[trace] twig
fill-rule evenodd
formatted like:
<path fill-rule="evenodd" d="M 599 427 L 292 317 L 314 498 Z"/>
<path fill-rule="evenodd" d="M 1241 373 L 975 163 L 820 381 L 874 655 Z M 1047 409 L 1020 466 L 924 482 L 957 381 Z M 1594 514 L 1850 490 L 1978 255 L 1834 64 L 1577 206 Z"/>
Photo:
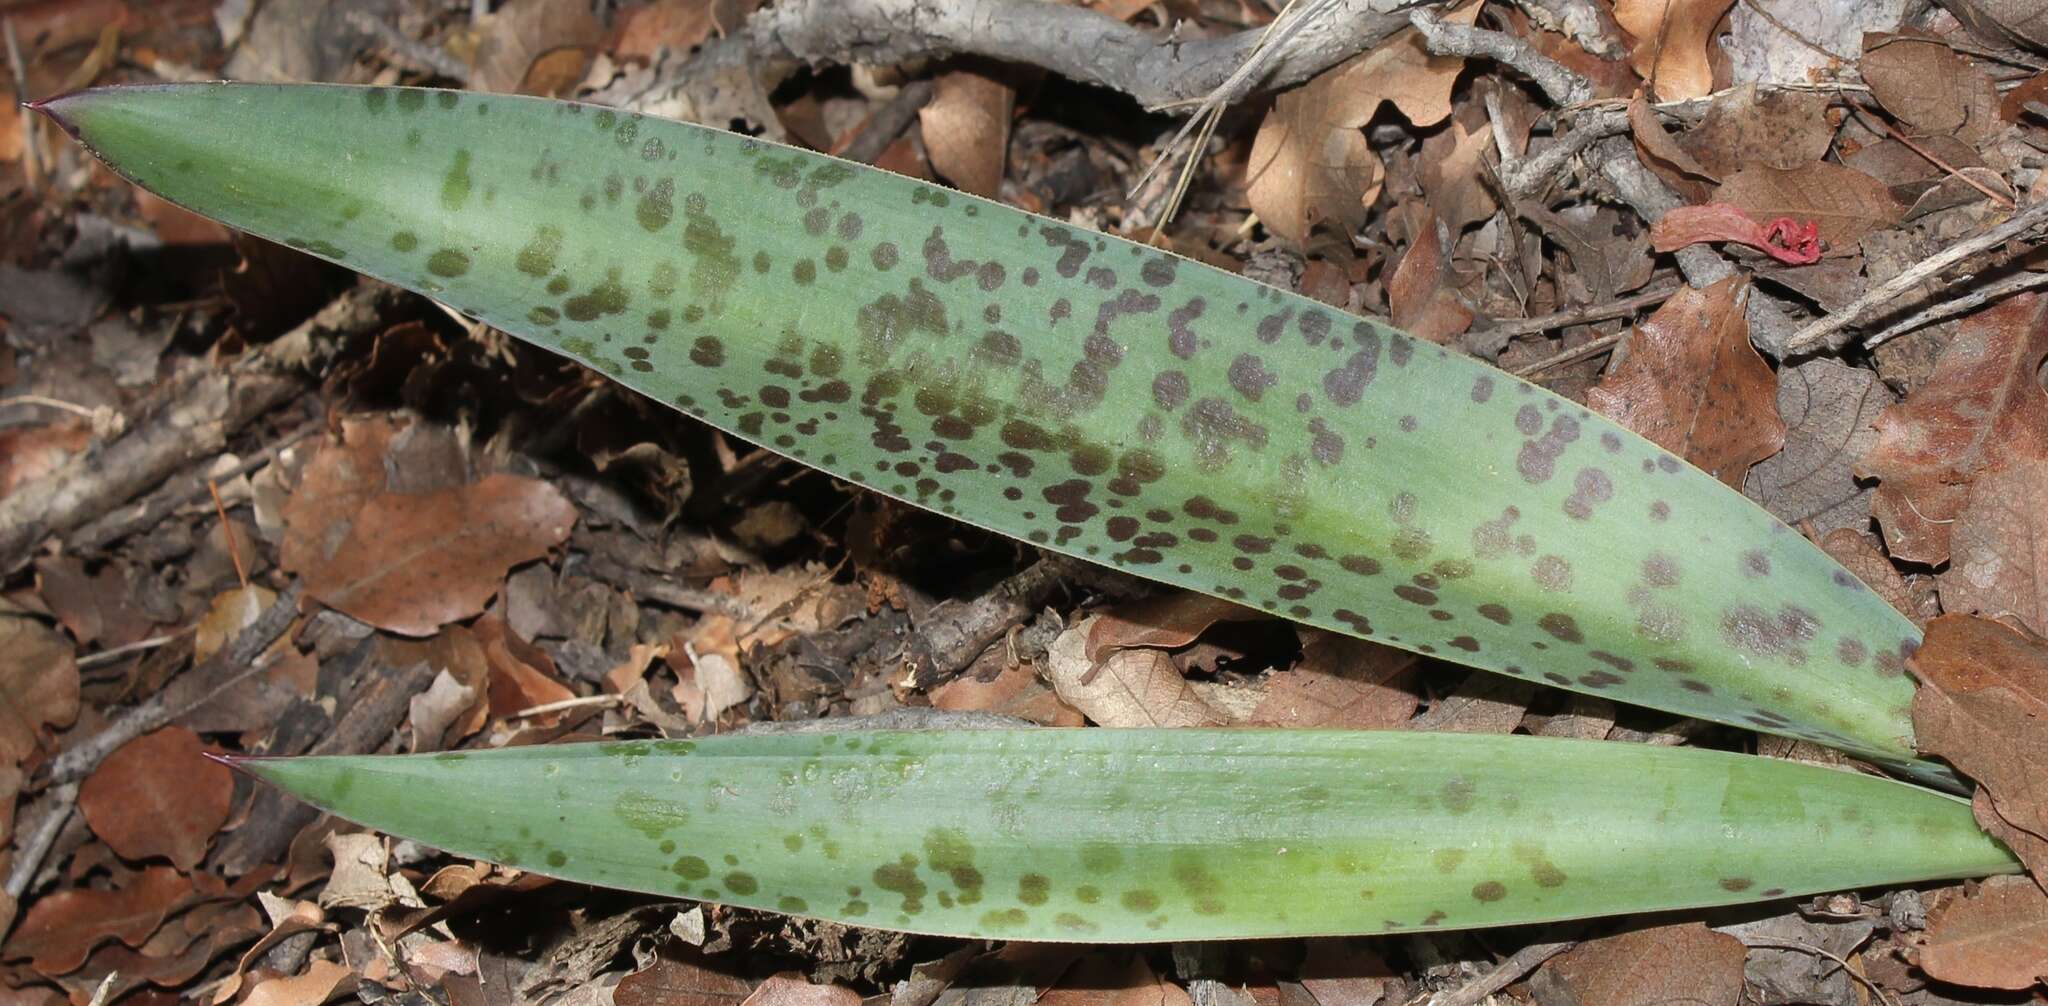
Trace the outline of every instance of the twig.
<path fill-rule="evenodd" d="M 39 406 L 67 412 L 90 419 L 96 413 L 93 408 L 62 400 L 35 394 L 23 394 L 0 398 L 0 407 L 19 405 Z"/>
<path fill-rule="evenodd" d="M 1532 944 L 1508 957 L 1486 973 L 1458 988 L 1439 992 L 1426 1001 L 1425 1006 L 1474 1006 L 1518 980 L 1552 957 L 1573 946 L 1573 941 Z"/>
<path fill-rule="evenodd" d="M 79 786 L 73 781 L 50 789 L 39 803 L 45 807 L 43 816 L 32 831 L 25 835 L 17 845 L 18 853 L 4 887 L 4 892 L 9 898 L 18 900 L 25 892 L 53 846 L 75 807 Z"/>
<path fill-rule="evenodd" d="M 1570 106 L 1590 99 L 1595 92 L 1592 82 L 1537 51 L 1525 40 L 1501 32 L 1442 22 L 1430 11 L 1418 9 L 1409 13 L 1410 22 L 1422 36 L 1431 53 L 1469 57 L 1484 57 L 1521 74 L 1535 83 L 1555 105 Z"/>
<path fill-rule="evenodd" d="M 1896 1006 L 1896 1000 L 1886 994 L 1879 985 L 1853 967 L 1847 959 L 1823 947 L 1791 941 L 1782 941 L 1758 938 L 1742 940 L 1747 947 L 1758 947 L 1813 954 L 1831 960 L 1843 971 L 1874 994 L 1883 1006 Z"/>
<path fill-rule="evenodd" d="M 185 633 L 161 635 L 86 655 L 77 658 L 76 665 L 79 669 L 84 670 L 114 662 L 131 654 L 155 649 L 175 640 Z"/>
<path fill-rule="evenodd" d="M 1864 340 L 1864 349 L 1872 349 L 1894 338 L 1935 322 L 1972 311 L 1986 303 L 2048 284 L 2048 272 L 2021 271 L 1973 290 L 1963 295 L 1934 304 Z"/>
<path fill-rule="evenodd" d="M 104 515 L 67 536 L 66 547 L 74 554 L 89 553 L 128 536 L 153 527 L 187 504 L 195 502 L 208 490 L 202 483 L 182 486 L 172 485 L 158 491 L 138 504 Z M 281 453 L 321 430 L 318 422 L 310 424 L 213 477 L 231 480 L 254 472 L 276 461 Z"/>
<path fill-rule="evenodd" d="M 533 717 L 569 710 L 596 706 L 609 707 L 625 704 L 626 700 L 623 695 L 609 694 L 601 694 L 555 701 L 530 707 L 510 713 L 505 717 L 509 720 Z"/>
<path fill-rule="evenodd" d="M 382 19 L 366 11 L 358 9 L 347 11 L 346 18 L 350 25 L 374 38 L 394 55 L 420 69 L 469 85 L 472 75 L 471 68 L 442 49 L 412 39 Z"/>
<path fill-rule="evenodd" d="M 1149 108 L 1163 108 L 1209 96 L 1236 74 L 1259 44 L 1265 29 L 1247 29 L 1219 39 L 1189 40 L 1136 28 L 1105 14 L 1071 6 L 1023 0 L 791 0 L 754 13 L 743 32 L 753 56 L 773 61 L 895 63 L 921 56 L 971 54 L 1040 67 L 1072 80 L 1098 85 L 1133 96 Z M 1257 87 L 1273 89 L 1295 85 L 1389 37 L 1407 24 L 1407 18 L 1382 0 L 1337 0 L 1312 24 L 1306 23 L 1272 59 Z"/>
<path fill-rule="evenodd" d="M 295 583 L 211 658 L 187 672 L 184 679 L 206 689 L 197 696 L 187 697 L 184 693 L 193 689 L 166 688 L 113 720 L 99 731 L 51 761 L 47 777 L 52 784 L 67 784 L 84 778 L 114 751 L 134 739 L 185 716 L 262 670 L 257 659 L 287 630 L 296 616 L 301 589 Z"/>
<path fill-rule="evenodd" d="M 1948 268 L 1976 254 L 2024 234 L 2048 220 L 2048 201 L 2031 206 L 2001 223 L 1960 241 L 1906 269 L 1890 280 L 1866 292 L 1840 310 L 1821 318 L 1792 334 L 1785 344 L 1783 355 L 1790 356 L 1839 347 L 1847 338 L 1836 334 L 1857 323 L 1867 314 Z"/>
<path fill-rule="evenodd" d="M 1573 362 L 1611 348 L 1627 333 L 1623 330 L 1598 337 L 1578 346 L 1517 369 L 1511 373 L 1521 377 L 1527 377 L 1551 368 Z"/>
<path fill-rule="evenodd" d="M 909 125 L 932 99 L 935 88 L 931 80 L 919 80 L 903 85 L 897 94 L 872 116 L 864 128 L 837 154 L 846 159 L 872 165 Z"/>
<path fill-rule="evenodd" d="M 901 660 L 915 686 L 927 690 L 970 665 L 983 650 L 1003 638 L 1011 628 L 1038 608 L 1052 591 L 1067 583 L 1074 570 L 1071 561 L 1047 553 L 1030 566 L 1000 582 L 980 596 L 966 601 L 948 600 L 934 606 L 921 617 L 914 618 L 915 631 Z"/>
<path fill-rule="evenodd" d="M 1483 334 L 1490 338 L 1514 338 L 1604 320 L 1627 316 L 1645 308 L 1659 304 L 1676 294 L 1681 287 L 1675 284 L 1660 287 L 1626 298 L 1605 303 L 1582 306 L 1536 317 L 1503 323 L 1486 330 Z"/>

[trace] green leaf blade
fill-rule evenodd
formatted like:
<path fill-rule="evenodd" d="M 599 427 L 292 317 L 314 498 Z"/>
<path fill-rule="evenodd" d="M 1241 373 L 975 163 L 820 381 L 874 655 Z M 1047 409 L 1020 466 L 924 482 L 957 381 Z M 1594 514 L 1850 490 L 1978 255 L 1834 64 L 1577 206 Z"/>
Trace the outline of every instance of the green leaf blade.
<path fill-rule="evenodd" d="M 1708 751 L 1517 737 L 1319 731 L 1033 730 L 792 734 L 527 748 L 433 756 L 252 760 L 241 765 L 303 798 L 370 826 L 457 852 L 572 880 L 887 928 L 969 937 L 1135 942 L 1390 932 L 1427 927 L 1466 928 L 1737 903 L 1876 885 L 2013 872 L 2013 858 L 1976 828 L 1967 802 L 1903 784 L 1800 764 Z"/>
<path fill-rule="evenodd" d="M 1309 623 L 1564 688 L 1831 745 L 1938 782 L 1944 771 L 1913 760 L 1903 659 L 1919 638 L 1916 628 L 1817 549 L 1722 484 L 1580 406 L 1436 346 L 1184 259 L 893 175 L 698 127 L 537 99 L 398 89 L 217 84 L 87 91 L 43 106 L 124 175 L 194 210 L 433 296 L 513 334 L 585 361 L 632 388 L 735 434 L 884 493 L 1023 540 Z"/>

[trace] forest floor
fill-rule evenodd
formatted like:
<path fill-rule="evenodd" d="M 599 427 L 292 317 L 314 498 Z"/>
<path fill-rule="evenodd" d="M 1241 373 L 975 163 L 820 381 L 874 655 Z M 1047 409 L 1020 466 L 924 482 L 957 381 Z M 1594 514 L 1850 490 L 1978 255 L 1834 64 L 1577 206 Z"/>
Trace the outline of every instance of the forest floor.
<path fill-rule="evenodd" d="M 1645 711 L 1329 634 L 1052 555 L 828 478 L 408 294 L 186 213 L 125 183 L 26 111 L 0 125 L 0 1003 L 600 1003 L 703 1006 L 1473 1006 L 1490 998 L 1563 1006 L 2048 1003 L 2048 897 L 2031 877 L 1781 901 L 1735 910 L 1470 932 L 1112 948 L 936 939 L 597 890 L 387 840 L 253 786 L 202 755 L 445 751 L 596 737 L 701 736 L 756 724 L 936 707 L 1065 726 L 1238 725 L 1470 731 L 1696 745 L 1845 765 L 1827 749 Z M 1981 782 L 1977 814 L 2036 869 L 2048 864 L 2048 524 L 2047 260 L 2038 229 L 2048 177 L 2048 30 L 2019 3 L 1868 4 L 1845 0 L 1475 0 L 1398 10 L 1360 0 L 1104 0 L 1080 7 L 1015 0 L 677 0 L 593 5 L 583 0 L 3 0 L 12 96 L 25 101 L 105 82 L 231 78 L 429 85 L 574 98 L 727 127 L 847 157 L 1158 246 L 1406 329 L 1600 410 L 1732 485 L 1824 548 L 1912 619 L 2003 646 L 2007 723 L 1948 756 Z M 302 543 L 338 539 L 390 577 L 371 602 L 325 604 L 307 584 L 336 578 Z M 574 511 L 568 530 L 506 519 L 428 565 L 406 557 L 475 512 Z M 1053 644 L 1082 630 L 1090 653 L 1137 652 L 1109 669 Z M 1277 17 L 1311 25 L 1254 48 Z M 1176 142 L 1190 107 L 1214 129 Z"/>

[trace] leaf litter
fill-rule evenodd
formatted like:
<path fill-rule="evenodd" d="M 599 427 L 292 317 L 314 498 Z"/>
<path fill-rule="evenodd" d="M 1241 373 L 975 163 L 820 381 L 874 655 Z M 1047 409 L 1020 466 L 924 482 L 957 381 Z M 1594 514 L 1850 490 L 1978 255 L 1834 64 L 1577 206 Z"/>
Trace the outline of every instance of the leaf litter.
<path fill-rule="evenodd" d="M 231 452 L 93 505 L 87 535 L 37 534 L 0 604 L 0 999 L 25 1002 L 178 995 L 228 1002 L 538 1001 L 833 1006 L 889 994 L 898 1005 L 1367 1006 L 1462 988 L 1544 934 L 1104 952 L 945 944 L 678 902 L 644 906 L 317 822 L 265 841 L 258 869 L 233 873 L 224 846 L 261 831 L 248 794 L 200 751 L 435 750 L 711 730 L 930 705 L 1064 726 L 1159 724 L 1482 731 L 1747 748 L 1747 739 L 1277 621 L 1267 613 L 1098 575 L 1036 592 L 929 684 L 899 672 L 909 633 L 948 630 L 1034 557 L 984 535 L 782 465 L 658 408 L 608 398 L 602 382 L 413 299 L 378 294 L 293 252 L 222 234 L 86 165 L 41 122 L 0 128 L 0 268 L 12 296 L 0 305 L 0 498 L 17 497 L 142 424 L 180 383 L 270 353 L 317 379 L 280 404 L 233 417 Z M 2044 593 L 2048 327 L 2036 294 L 2002 294 L 1865 352 L 1778 359 L 1768 317 L 1832 311 L 2042 192 L 2040 19 L 2011 3 L 1815 10 L 1870 33 L 1853 39 L 1778 5 L 1623 0 L 1615 4 L 1439 4 L 1440 21 L 1498 33 L 1586 79 L 1593 103 L 1559 109 L 1493 57 L 1432 52 L 1415 27 L 1381 34 L 1302 83 L 1242 102 L 1197 156 L 1187 206 L 1156 238 L 1175 251 L 1285 284 L 1539 379 L 1686 455 L 1814 539 L 1929 634 L 1910 662 L 1921 743 L 1974 780 L 1977 819 L 2030 863 L 2035 877 L 1794 906 L 1736 926 L 1620 919 L 1563 935 L 1578 945 L 1509 975 L 1496 996 L 1529 1003 L 1996 1001 L 2042 989 L 2048 852 Z M 1122 194 L 1177 124 L 1023 59 L 904 59 L 886 49 L 792 61 L 737 58 L 776 9 L 736 0 L 658 0 L 593 10 L 570 0 L 519 0 L 466 13 L 405 0 L 148 5 L 97 0 L 11 8 L 24 98 L 95 83 L 218 76 L 428 84 L 629 101 L 840 151 L 1138 239 L 1158 217 Z M 1126 30 L 1198 44 L 1263 27 L 1273 12 L 1256 5 L 1096 5 Z M 116 736 L 113 725 L 221 658 L 295 585 L 303 601 L 201 706 Z M 1851 320 L 1858 336 L 2043 263 L 2030 236 L 1984 253 L 1962 274 Z M 1527 182 L 1517 173 L 1603 117 L 1659 196 L 1647 201 L 1582 154 Z M 347 713 L 406 667 L 426 669 L 375 732 Z M 1702 255 L 1739 275 L 1616 311 L 1610 302 L 1672 285 Z M 47 776 L 60 755 L 97 749 L 72 798 Z M 324 303 L 355 322 L 288 335 Z M 205 485 L 221 480 L 226 534 Z"/>

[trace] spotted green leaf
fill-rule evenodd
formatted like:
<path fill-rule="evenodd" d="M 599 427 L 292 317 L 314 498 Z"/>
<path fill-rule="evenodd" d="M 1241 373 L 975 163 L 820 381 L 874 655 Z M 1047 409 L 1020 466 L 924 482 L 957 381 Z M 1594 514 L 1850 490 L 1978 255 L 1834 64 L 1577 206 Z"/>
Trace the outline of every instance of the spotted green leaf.
<path fill-rule="evenodd" d="M 1919 639 L 1915 627 L 1812 545 L 1712 478 L 1581 406 L 1433 344 L 1173 255 L 855 164 L 703 128 L 564 102 L 413 89 L 207 84 L 95 89 L 40 105 L 127 178 L 198 212 L 421 292 L 518 336 L 582 360 L 641 393 L 752 441 L 880 492 L 1060 551 L 1313 624 L 1559 687 L 1832 745 L 1934 779 L 1941 772 L 1912 760 L 1903 659 Z"/>
<path fill-rule="evenodd" d="M 1520 737 L 1416 733 L 1084 729 L 796 734 L 518 748 L 476 753 L 242 761 L 259 776 L 346 818 L 459 853 L 578 881 L 888 928 L 957 936 L 1116 942 L 1379 933 L 1426 927 L 1464 928 L 1737 903 L 1866 886 L 2012 872 L 2016 862 L 1976 827 L 1967 802 L 1906 784 L 1801 764 L 1711 751 Z"/>

